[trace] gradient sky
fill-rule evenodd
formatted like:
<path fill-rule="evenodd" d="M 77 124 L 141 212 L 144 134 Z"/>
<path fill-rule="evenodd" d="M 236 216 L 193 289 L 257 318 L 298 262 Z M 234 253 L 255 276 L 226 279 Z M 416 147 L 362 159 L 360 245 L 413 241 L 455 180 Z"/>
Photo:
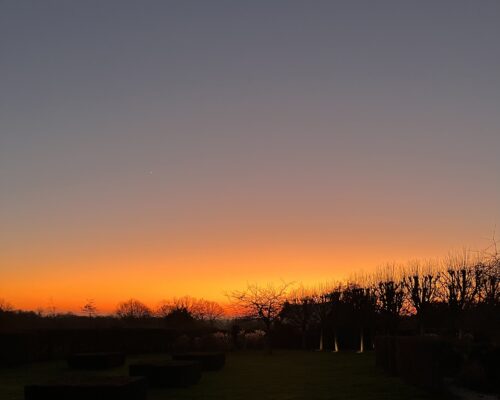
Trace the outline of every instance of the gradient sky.
<path fill-rule="evenodd" d="M 40 1 L 0 0 L 0 296 L 20 308 L 46 307 L 50 302 L 61 310 L 77 309 L 90 297 L 101 310 L 112 310 L 117 302 L 134 296 L 154 306 L 160 299 L 186 294 L 222 301 L 226 290 L 241 288 L 246 282 L 284 280 L 310 283 L 342 278 L 354 269 L 370 270 L 385 261 L 442 256 L 457 246 L 485 247 L 500 219 L 500 1 L 350 1 Z"/>

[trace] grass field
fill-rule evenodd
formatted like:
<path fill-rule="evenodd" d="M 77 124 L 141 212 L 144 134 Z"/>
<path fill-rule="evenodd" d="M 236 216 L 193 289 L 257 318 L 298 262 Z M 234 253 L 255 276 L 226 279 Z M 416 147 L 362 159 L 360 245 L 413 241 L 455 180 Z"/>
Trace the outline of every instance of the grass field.
<path fill-rule="evenodd" d="M 187 389 L 150 389 L 149 399 L 207 400 L 214 399 L 232 400 L 279 399 L 287 400 L 298 399 L 403 399 L 407 400 L 431 398 L 426 392 L 403 383 L 399 379 L 387 376 L 374 367 L 374 354 L 301 352 L 295 351 L 276 351 L 272 356 L 257 352 L 245 352 L 228 354 L 226 366 L 223 371 L 205 372 L 199 384 Z M 25 384 L 38 382 L 63 375 L 82 374 L 67 368 L 65 362 L 51 362 L 0 370 L 0 400 L 23 400 L 23 388 Z M 163 359 L 168 358 L 165 354 L 128 357 L 128 362 L 140 360 Z M 102 375 L 116 375 L 127 374 L 128 367 L 98 372 Z M 96 372 L 84 372 L 91 375 Z"/>

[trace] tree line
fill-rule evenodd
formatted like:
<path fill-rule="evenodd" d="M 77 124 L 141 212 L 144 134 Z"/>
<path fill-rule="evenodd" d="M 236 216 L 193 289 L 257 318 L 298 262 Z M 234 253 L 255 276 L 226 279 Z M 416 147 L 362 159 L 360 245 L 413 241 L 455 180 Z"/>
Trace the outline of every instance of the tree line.
<path fill-rule="evenodd" d="M 407 325 L 417 334 L 437 333 L 461 337 L 466 333 L 470 335 L 474 333 L 487 334 L 494 331 L 497 336 L 500 323 L 500 258 L 497 253 L 478 256 L 468 250 L 451 254 L 441 261 L 411 261 L 405 265 L 387 264 L 371 274 L 359 274 L 343 282 L 321 285 L 315 288 L 295 287 L 285 282 L 279 285 L 262 286 L 251 284 L 244 290 L 231 292 L 230 297 L 241 314 L 260 320 L 268 338 L 268 347 L 272 346 L 273 329 L 278 325 L 292 325 L 301 333 L 304 348 L 309 329 L 319 330 L 319 351 L 325 348 L 325 332 L 331 332 L 330 341 L 335 352 L 339 350 L 338 332 L 347 328 L 358 330 L 359 351 L 363 352 L 365 348 L 365 332 L 370 332 L 372 339 L 375 334 L 396 334 L 401 331 L 403 322 L 414 322 Z"/>
<path fill-rule="evenodd" d="M 319 350 L 324 350 L 327 344 L 336 351 L 340 350 L 339 333 L 348 330 L 357 332 L 359 352 L 365 350 L 367 333 L 372 339 L 375 334 L 395 334 L 410 326 L 417 334 L 438 333 L 460 336 L 476 332 L 483 334 L 498 330 L 500 323 L 500 258 L 496 250 L 491 254 L 484 253 L 480 256 L 468 251 L 456 252 L 439 261 L 412 261 L 404 265 L 388 264 L 369 274 L 357 274 L 342 282 L 326 284 L 309 287 L 285 282 L 263 285 L 249 284 L 242 290 L 236 290 L 226 293 L 231 306 L 230 313 L 217 302 L 186 296 L 163 301 L 154 309 L 136 299 L 130 299 L 118 304 L 113 317 L 125 321 L 156 319 L 176 328 L 182 328 L 194 323 L 208 324 L 213 327 L 222 320 L 248 320 L 259 321 L 265 333 L 269 349 L 271 349 L 276 328 L 286 326 L 298 332 L 302 338 L 302 347 L 306 347 L 307 338 L 311 331 L 317 332 Z M 94 300 L 88 300 L 81 308 L 82 313 L 91 319 L 99 316 Z M 0 316 L 19 314 L 8 302 L 0 299 Z M 51 314 L 46 316 L 53 318 L 60 316 L 53 309 Z"/>

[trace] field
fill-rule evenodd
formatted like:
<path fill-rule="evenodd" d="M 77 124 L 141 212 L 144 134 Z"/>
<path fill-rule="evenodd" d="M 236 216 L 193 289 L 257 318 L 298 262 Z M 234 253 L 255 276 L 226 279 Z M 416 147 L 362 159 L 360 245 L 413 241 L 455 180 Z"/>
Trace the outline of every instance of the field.
<path fill-rule="evenodd" d="M 389 377 L 374 367 L 374 354 L 301 352 L 295 351 L 277 351 L 271 356 L 258 352 L 245 352 L 228 354 L 225 370 L 214 372 L 205 372 L 199 384 L 188 389 L 150 389 L 149 399 L 154 400 L 168 399 L 187 400 L 199 400 L 222 399 L 227 400 L 284 399 L 288 400 L 299 399 L 388 399 L 431 399 L 430 395 L 421 390 L 403 383 L 397 378 Z M 82 373 L 67 369 L 65 362 L 51 362 L 0 370 L 0 400 L 23 400 L 23 385 L 28 384 L 63 375 L 80 374 Z M 140 360 L 160 359 L 169 357 L 165 355 L 129 356 L 128 362 Z M 127 373 L 127 367 L 98 372 L 99 374 L 118 375 Z M 84 372 L 89 375 L 96 372 Z"/>

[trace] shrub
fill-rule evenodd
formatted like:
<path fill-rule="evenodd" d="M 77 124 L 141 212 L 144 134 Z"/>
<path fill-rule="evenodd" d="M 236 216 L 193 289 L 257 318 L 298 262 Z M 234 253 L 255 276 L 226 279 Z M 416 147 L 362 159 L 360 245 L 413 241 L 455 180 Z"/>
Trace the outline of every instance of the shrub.
<path fill-rule="evenodd" d="M 261 349 L 265 347 L 266 343 L 266 338 L 265 340 L 266 333 L 262 330 L 255 330 L 255 331 L 243 333 L 243 338 L 244 348 L 253 349 Z"/>
<path fill-rule="evenodd" d="M 178 336 L 174 341 L 172 346 L 172 350 L 175 352 L 185 352 L 191 350 L 192 346 L 191 340 L 189 336 L 185 334 Z"/>

